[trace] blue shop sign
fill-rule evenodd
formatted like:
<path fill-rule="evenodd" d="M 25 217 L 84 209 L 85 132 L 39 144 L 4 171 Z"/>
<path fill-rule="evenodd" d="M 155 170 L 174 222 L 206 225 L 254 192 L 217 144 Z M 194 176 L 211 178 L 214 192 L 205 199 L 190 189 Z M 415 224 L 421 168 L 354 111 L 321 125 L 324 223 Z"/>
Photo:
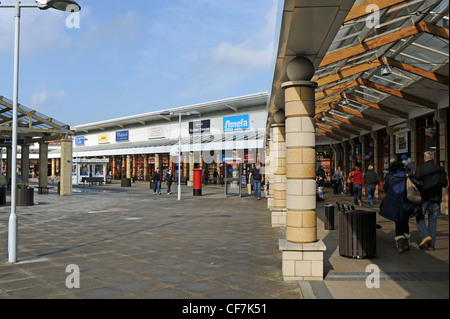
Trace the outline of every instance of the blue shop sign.
<path fill-rule="evenodd" d="M 83 136 L 79 136 L 81 137 L 75 137 L 75 146 L 85 146 L 85 142 L 86 138 Z"/>
<path fill-rule="evenodd" d="M 223 118 L 223 131 L 229 131 L 240 130 L 249 129 L 250 127 L 249 114 L 245 114 L 247 115 L 241 115 L 226 117 Z"/>
<path fill-rule="evenodd" d="M 116 142 L 127 141 L 129 141 L 129 131 L 127 130 L 123 131 L 117 131 L 116 134 Z"/>

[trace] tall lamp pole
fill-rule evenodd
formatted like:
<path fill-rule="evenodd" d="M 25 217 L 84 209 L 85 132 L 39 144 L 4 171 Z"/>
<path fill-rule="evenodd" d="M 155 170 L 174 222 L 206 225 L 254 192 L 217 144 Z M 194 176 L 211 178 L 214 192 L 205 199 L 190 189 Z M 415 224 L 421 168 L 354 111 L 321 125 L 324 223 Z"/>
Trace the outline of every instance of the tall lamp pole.
<path fill-rule="evenodd" d="M 9 218 L 8 247 L 8 251 L 9 255 L 8 259 L 9 263 L 17 263 L 17 229 L 16 196 L 17 144 L 17 125 L 18 115 L 17 117 L 18 103 L 19 71 L 19 55 L 20 33 L 20 20 L 21 8 L 37 8 L 44 10 L 51 8 L 62 11 L 73 12 L 78 12 L 81 8 L 75 1 L 67 0 L 36 0 L 36 4 L 21 4 L 19 0 L 14 4 L 0 4 L 0 8 L 15 8 L 15 34 L 14 57 L 14 74 L 13 97 L 12 139 L 11 173 L 11 212 Z"/>
<path fill-rule="evenodd" d="M 195 111 L 196 110 L 184 113 L 181 112 L 177 113 L 170 111 L 164 111 L 160 113 L 160 115 L 165 116 L 167 116 L 178 115 L 179 119 L 179 126 L 178 145 L 178 200 L 181 200 L 181 173 L 180 169 L 181 157 L 181 119 L 182 115 L 188 115 L 186 116 L 193 115 L 199 115 L 202 113 Z"/>

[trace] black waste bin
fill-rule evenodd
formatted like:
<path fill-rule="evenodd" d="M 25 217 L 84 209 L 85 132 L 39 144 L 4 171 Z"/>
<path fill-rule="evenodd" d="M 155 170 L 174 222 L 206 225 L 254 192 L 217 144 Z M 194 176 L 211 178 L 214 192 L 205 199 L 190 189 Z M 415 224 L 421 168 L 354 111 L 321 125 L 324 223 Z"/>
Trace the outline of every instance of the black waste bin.
<path fill-rule="evenodd" d="M 121 187 L 131 187 L 131 178 L 122 178 L 121 181 Z"/>
<path fill-rule="evenodd" d="M 335 224 L 334 219 L 334 205 L 328 204 L 326 205 L 325 206 L 325 212 L 324 229 L 327 230 L 333 230 L 335 229 L 334 224 Z"/>
<path fill-rule="evenodd" d="M 376 212 L 373 211 L 350 210 L 352 211 L 340 212 L 339 215 L 339 252 L 341 256 L 356 258 L 370 258 L 376 256 Z"/>

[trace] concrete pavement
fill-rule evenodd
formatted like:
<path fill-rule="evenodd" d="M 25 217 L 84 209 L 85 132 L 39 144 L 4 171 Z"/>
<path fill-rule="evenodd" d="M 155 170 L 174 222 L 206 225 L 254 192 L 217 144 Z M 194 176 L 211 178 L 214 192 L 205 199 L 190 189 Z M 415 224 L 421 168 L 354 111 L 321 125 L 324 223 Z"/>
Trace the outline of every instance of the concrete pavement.
<path fill-rule="evenodd" d="M 19 221 L 18 262 L 12 265 L 8 263 L 7 247 L 9 206 L 0 207 L 0 299 L 126 299 L 353 299 L 403 299 L 412 298 L 449 299 L 448 278 L 449 263 L 448 242 L 448 216 L 439 216 L 437 246 L 435 251 L 424 251 L 417 248 L 418 234 L 415 224 L 411 222 L 412 243 L 410 252 L 398 254 L 395 249 L 393 223 L 378 217 L 378 223 L 383 227 L 377 231 L 377 257 L 373 259 L 353 259 L 339 256 L 337 216 L 335 220 L 336 230 L 324 230 L 324 204 L 334 204 L 337 198 L 342 202 L 351 203 L 350 195 L 331 195 L 326 188 L 326 201 L 318 203 L 318 235 L 327 246 L 324 263 L 325 279 L 319 282 L 289 282 L 283 280 L 281 270 L 281 253 L 278 248 L 278 240 L 283 237 L 284 229 L 271 227 L 266 200 L 257 201 L 250 197 L 224 197 L 223 187 L 216 185 L 203 186 L 202 197 L 192 197 L 192 188 L 183 185 L 182 200 L 177 202 L 176 185 L 172 188 L 173 194 L 153 195 L 148 183 L 134 183 L 131 188 L 122 188 L 118 182 L 108 185 L 75 188 L 72 197 L 59 197 L 54 190 L 47 195 L 35 194 L 35 205 L 30 207 L 17 207 Z M 374 264 L 380 268 L 380 288 L 366 288 L 366 266 Z M 75 265 L 79 271 L 79 287 L 70 288 L 76 283 L 76 271 L 68 265 Z"/>

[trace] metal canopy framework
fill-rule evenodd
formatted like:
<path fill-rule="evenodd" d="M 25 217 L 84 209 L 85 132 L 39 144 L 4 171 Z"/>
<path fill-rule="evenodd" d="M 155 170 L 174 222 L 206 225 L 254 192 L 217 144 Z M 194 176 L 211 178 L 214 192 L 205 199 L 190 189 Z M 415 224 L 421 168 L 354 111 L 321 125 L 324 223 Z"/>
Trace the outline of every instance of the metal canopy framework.
<path fill-rule="evenodd" d="M 402 1 L 397 0 L 379 1 L 369 0 L 355 4 L 319 66 L 313 79 L 320 85 L 316 91 L 316 108 L 317 134 L 338 141 L 350 138 L 349 134 L 360 135 L 366 131 L 370 132 L 412 118 L 414 114 L 431 112 L 438 110 L 438 103 L 448 92 L 449 33 L 448 22 L 449 0 L 424 0 Z M 377 5 L 380 10 L 372 13 L 367 11 L 368 5 Z"/>
<path fill-rule="evenodd" d="M 24 145 L 43 141 L 58 140 L 62 139 L 74 134 L 73 130 L 70 130 L 70 126 L 41 113 L 31 109 L 23 105 L 18 105 L 18 124 L 17 128 L 18 134 L 18 144 Z M 12 137 L 12 127 L 13 105 L 12 101 L 0 95 L 0 146 L 10 146 Z"/>

